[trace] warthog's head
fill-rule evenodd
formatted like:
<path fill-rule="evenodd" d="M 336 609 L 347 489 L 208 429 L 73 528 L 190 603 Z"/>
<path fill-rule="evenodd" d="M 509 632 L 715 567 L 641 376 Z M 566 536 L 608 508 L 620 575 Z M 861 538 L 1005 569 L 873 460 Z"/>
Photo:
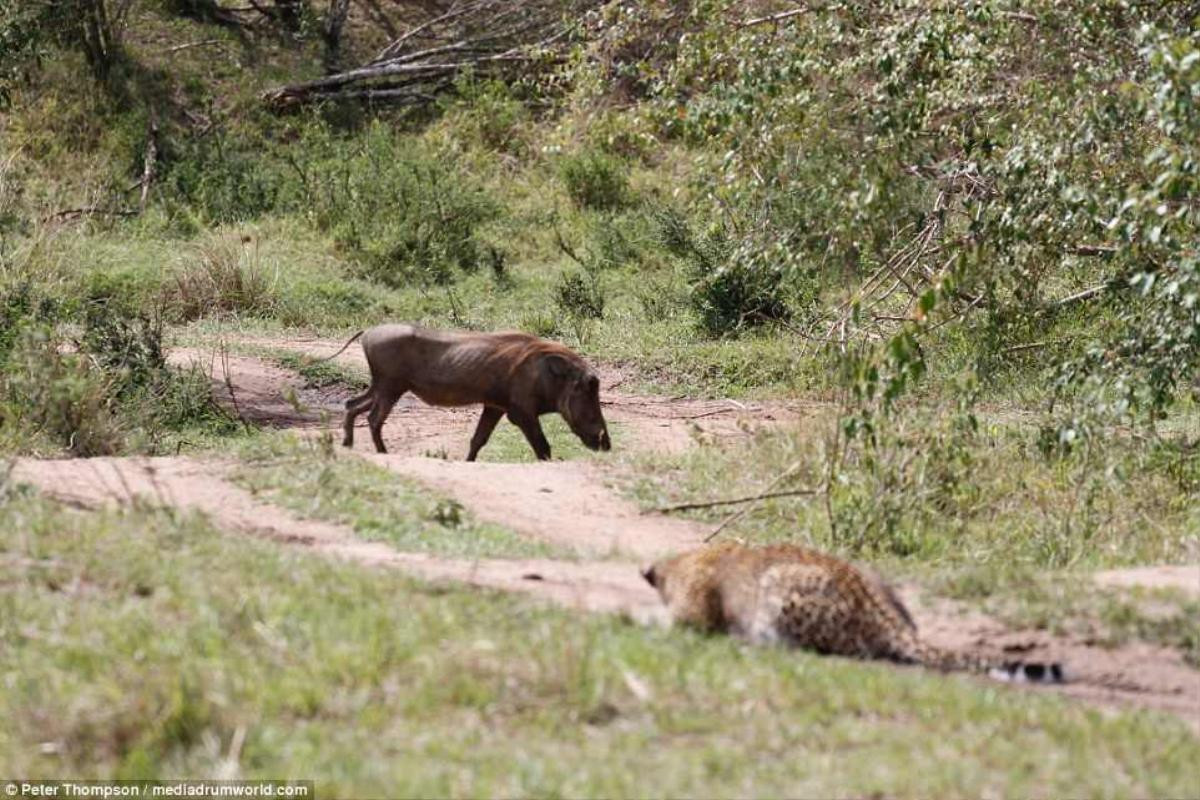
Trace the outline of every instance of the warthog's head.
<path fill-rule="evenodd" d="M 574 364 L 559 356 L 547 356 L 543 362 L 550 377 L 558 410 L 571 429 L 589 449 L 607 451 L 611 449 L 611 442 L 601 408 L 599 396 L 599 377 L 585 366 Z"/>

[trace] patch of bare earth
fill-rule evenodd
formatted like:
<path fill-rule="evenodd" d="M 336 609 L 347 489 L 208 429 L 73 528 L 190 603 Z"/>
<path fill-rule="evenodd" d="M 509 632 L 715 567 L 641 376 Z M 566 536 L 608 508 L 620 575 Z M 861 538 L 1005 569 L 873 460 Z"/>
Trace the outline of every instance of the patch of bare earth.
<path fill-rule="evenodd" d="M 454 559 L 398 551 L 382 543 L 362 541 L 346 526 L 296 517 L 285 510 L 263 502 L 225 479 L 234 463 L 181 457 L 134 458 L 48 460 L 20 459 L 13 464 L 11 479 L 35 486 L 44 493 L 66 503 L 83 508 L 118 507 L 140 503 L 204 513 L 222 529 L 245 532 L 371 566 L 392 567 L 424 579 L 452 581 L 536 595 L 563 605 L 594 611 L 626 613 L 640 619 L 652 617 L 658 600 L 652 591 L 628 564 L 609 562 L 578 563 L 545 559 Z"/>
<path fill-rule="evenodd" d="M 1097 571 L 1093 576 L 1094 580 L 1102 586 L 1124 588 L 1169 589 L 1200 596 L 1200 565 L 1163 565 L 1135 567 Z"/>
<path fill-rule="evenodd" d="M 657 597 L 637 573 L 641 562 L 700 543 L 708 530 L 692 522 L 646 515 L 607 488 L 612 469 L 599 460 L 522 464 L 472 463 L 419 456 L 439 446 L 452 453 L 466 447 L 477 412 L 473 409 L 434 409 L 410 398 L 388 424 L 395 454 L 379 455 L 359 449 L 361 456 L 455 497 L 477 516 L 539 539 L 569 545 L 598 559 L 572 563 L 546 559 L 451 559 L 400 552 L 384 544 L 364 542 L 343 526 L 301 519 L 266 504 L 226 481 L 229 462 L 181 458 L 17 461 L 13 476 L 65 501 L 88 507 L 144 499 L 164 505 L 201 511 L 223 528 L 246 532 L 367 565 L 398 569 L 423 579 L 446 580 L 529 594 L 573 608 L 624 614 L 642 621 L 663 621 Z M 1061 661 L 1070 679 L 1061 692 L 1102 705 L 1132 705 L 1175 712 L 1200 732 L 1200 674 L 1171 649 L 1140 643 L 1109 649 L 1042 631 L 1011 630 L 992 619 L 943 600 L 924 600 L 914 586 L 901 589 L 922 634 L 933 643 L 1004 660 Z M 344 390 L 307 390 L 302 377 L 257 358 L 189 350 L 174 353 L 175 363 L 200 362 L 213 376 L 216 394 L 248 421 L 266 425 L 315 429 L 338 425 Z M 625 395 L 608 390 L 609 415 L 638 433 L 637 445 L 656 448 L 685 447 L 694 439 L 693 425 L 707 425 L 714 435 L 744 435 L 756 425 L 800 420 L 821 410 Z M 258 340 L 249 343 L 328 355 L 342 343 L 319 341 L 283 343 Z M 1184 581 L 1193 567 L 1154 571 L 1155 581 Z M 338 359 L 362 367 L 361 352 L 353 348 Z M 1125 570 L 1099 578 L 1116 584 L 1133 579 Z M 612 370 L 604 372 L 604 386 L 619 386 L 623 378 Z"/>

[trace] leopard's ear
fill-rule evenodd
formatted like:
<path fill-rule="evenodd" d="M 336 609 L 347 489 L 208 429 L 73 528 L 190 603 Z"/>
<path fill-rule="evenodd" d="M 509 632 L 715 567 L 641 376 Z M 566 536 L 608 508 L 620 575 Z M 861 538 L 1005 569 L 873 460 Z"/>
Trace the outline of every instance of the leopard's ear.
<path fill-rule="evenodd" d="M 649 585 L 655 588 L 658 588 L 657 577 L 655 569 L 653 565 L 651 565 L 642 570 L 641 573 L 642 577 L 646 580 Z"/>

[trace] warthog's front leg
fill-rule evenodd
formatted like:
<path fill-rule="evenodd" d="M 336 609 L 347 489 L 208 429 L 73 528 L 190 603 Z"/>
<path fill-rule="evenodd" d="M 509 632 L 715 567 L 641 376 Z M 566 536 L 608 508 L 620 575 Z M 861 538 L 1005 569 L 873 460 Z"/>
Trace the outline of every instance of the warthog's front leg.
<path fill-rule="evenodd" d="M 470 448 L 466 460 L 474 462 L 478 453 L 487 443 L 494 429 L 504 414 L 502 409 L 490 406 L 485 406 L 478 422 L 477 427 L 470 443 Z"/>
<path fill-rule="evenodd" d="M 507 414 L 511 422 L 521 429 L 530 445 L 533 449 L 538 460 L 549 460 L 551 456 L 550 446 L 545 437 L 537 417 L 525 414 L 514 409 L 510 409 Z"/>

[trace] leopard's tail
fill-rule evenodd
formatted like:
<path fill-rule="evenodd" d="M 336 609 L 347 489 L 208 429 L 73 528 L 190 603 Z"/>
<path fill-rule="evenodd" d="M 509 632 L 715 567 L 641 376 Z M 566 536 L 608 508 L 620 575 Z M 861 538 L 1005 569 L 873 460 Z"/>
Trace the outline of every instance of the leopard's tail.
<path fill-rule="evenodd" d="M 924 641 L 913 631 L 904 640 L 898 650 L 900 660 L 914 662 L 930 668 L 945 671 L 965 671 L 983 673 L 996 680 L 1011 682 L 1051 684 L 1065 683 L 1067 677 L 1060 662 L 1006 661 L 995 660 L 976 654 L 939 647 Z"/>

